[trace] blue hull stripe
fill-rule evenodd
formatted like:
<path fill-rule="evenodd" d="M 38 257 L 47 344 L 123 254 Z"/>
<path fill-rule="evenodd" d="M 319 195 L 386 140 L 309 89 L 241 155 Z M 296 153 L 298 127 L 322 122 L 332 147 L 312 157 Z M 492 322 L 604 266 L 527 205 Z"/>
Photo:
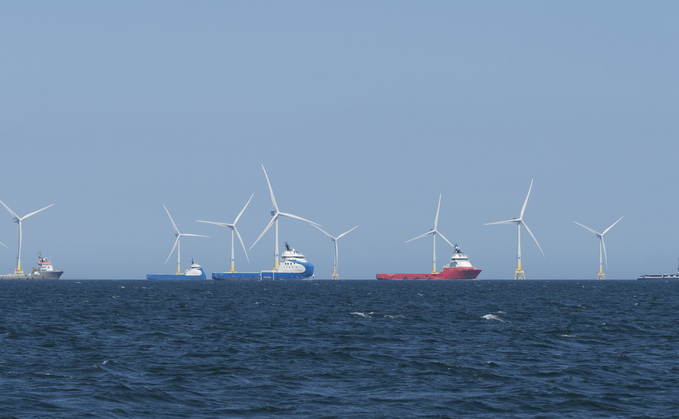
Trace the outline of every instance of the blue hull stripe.
<path fill-rule="evenodd" d="M 305 267 L 305 271 L 300 273 L 286 272 L 263 271 L 261 272 L 234 272 L 212 273 L 212 279 L 217 280 L 273 280 L 296 279 L 306 279 L 312 277 L 314 270 L 314 264 L 296 261 L 294 262 Z"/>

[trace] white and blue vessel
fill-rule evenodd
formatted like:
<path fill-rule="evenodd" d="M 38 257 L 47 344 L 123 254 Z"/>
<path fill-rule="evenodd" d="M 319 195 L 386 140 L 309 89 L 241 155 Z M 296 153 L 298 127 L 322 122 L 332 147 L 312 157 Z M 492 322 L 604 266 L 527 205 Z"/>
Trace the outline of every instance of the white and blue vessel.
<path fill-rule="evenodd" d="M 679 266 L 677 269 L 677 274 L 650 274 L 642 275 L 637 278 L 639 280 L 679 280 Z"/>
<path fill-rule="evenodd" d="M 148 280 L 203 280 L 208 279 L 202 267 L 193 260 L 190 267 L 182 273 L 174 274 L 148 274 L 147 277 Z"/>
<path fill-rule="evenodd" d="M 212 279 L 217 280 L 309 280 L 313 279 L 314 269 L 314 265 L 308 262 L 303 254 L 299 253 L 286 242 L 286 249 L 281 256 L 282 260 L 278 265 L 277 269 L 270 270 L 266 270 L 259 272 L 234 272 L 212 273 Z"/>

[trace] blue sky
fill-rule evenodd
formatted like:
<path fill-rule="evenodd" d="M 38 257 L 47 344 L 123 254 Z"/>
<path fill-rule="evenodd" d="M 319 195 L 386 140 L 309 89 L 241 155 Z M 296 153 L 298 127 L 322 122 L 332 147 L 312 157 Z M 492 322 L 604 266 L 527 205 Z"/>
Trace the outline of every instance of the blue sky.
<path fill-rule="evenodd" d="M 162 204 L 166 205 L 181 231 L 212 236 L 182 240 L 182 270 L 193 256 L 208 272 L 229 270 L 230 230 L 194 222 L 198 220 L 232 222 L 252 193 L 256 194 L 237 225 L 248 248 L 270 221 L 271 202 L 261 164 L 266 167 L 281 211 L 314 220 L 333 236 L 361 225 L 339 241 L 341 279 L 369 279 L 379 272 L 428 272 L 431 268 L 431 239 L 403 242 L 432 229 L 439 193 L 442 197 L 439 231 L 467 252 L 484 279 L 512 279 L 516 263 L 516 227 L 482 225 L 518 216 L 532 178 L 535 182 L 524 218 L 544 250 L 545 258 L 526 233 L 522 234 L 523 267 L 528 279 L 594 279 L 598 269 L 598 239 L 573 220 L 601 232 L 621 216 L 626 217 L 605 235 L 608 254 L 607 278 L 636 278 L 639 274 L 675 272 L 679 253 L 678 180 L 679 75 L 679 6 L 676 2 L 578 1 L 505 1 L 181 2 L 165 1 L 0 2 L 0 120 L 2 144 L 0 199 L 21 216 L 54 202 L 55 206 L 25 221 L 22 267 L 33 266 L 38 250 L 50 257 L 67 279 L 143 279 L 147 273 L 172 273 L 176 256 L 164 265 L 175 236 Z M 288 241 L 316 265 L 316 278 L 330 278 L 333 260 L 332 241 L 311 226 L 286 218 L 280 222 L 280 242 Z M 11 273 L 16 263 L 16 225 L 2 207 L 0 211 L 0 261 L 0 272 Z M 245 271 L 273 268 L 273 231 L 251 249 L 249 266 L 240 247 L 236 250 L 236 269 Z M 438 267 L 448 261 L 453 249 L 438 239 Z"/>

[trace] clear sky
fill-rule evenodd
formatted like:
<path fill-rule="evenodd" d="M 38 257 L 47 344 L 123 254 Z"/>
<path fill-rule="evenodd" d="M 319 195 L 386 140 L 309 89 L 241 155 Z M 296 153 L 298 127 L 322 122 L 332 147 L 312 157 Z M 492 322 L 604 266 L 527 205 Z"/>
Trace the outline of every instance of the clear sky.
<path fill-rule="evenodd" d="M 430 272 L 433 242 L 429 238 L 403 243 L 433 227 L 439 193 L 442 197 L 439 231 L 465 251 L 484 279 L 512 279 L 516 265 L 516 227 L 482 224 L 518 217 L 532 178 L 534 183 L 524 218 L 545 252 L 545 258 L 524 230 L 522 235 L 523 265 L 527 279 L 594 279 L 598 270 L 598 239 L 573 220 L 601 232 L 622 216 L 626 217 L 605 235 L 608 254 L 607 278 L 636 278 L 639 274 L 675 272 L 679 250 L 679 170 L 679 3 L 674 1 L 339 1 L 333 2 L 303 1 L 0 1 L 0 134 L 2 147 L 0 199 L 21 216 L 51 204 L 55 206 L 24 221 L 23 268 L 31 269 L 40 250 L 65 272 L 63 279 L 143 279 L 147 273 L 174 273 L 176 254 L 164 265 L 175 238 L 164 203 L 182 232 L 209 235 L 209 239 L 188 237 L 182 240 L 182 270 L 193 257 L 209 272 L 229 270 L 230 230 L 194 222 L 201 220 L 232 222 L 253 193 L 254 198 L 237 225 L 248 248 L 270 221 L 271 201 L 261 164 L 268 172 L 280 209 L 317 222 L 333 236 L 361 225 L 339 241 L 341 279 L 369 279 L 379 272 Z M 318 230 L 295 220 L 280 221 L 280 243 L 287 241 L 316 265 L 316 278 L 331 278 L 333 258 L 332 242 Z M 17 229 L 8 212 L 0 207 L 0 254 L 0 273 L 10 273 L 16 265 Z M 271 230 L 250 252 L 250 265 L 238 245 L 235 267 L 242 272 L 273 268 L 273 234 Z M 439 268 L 449 260 L 453 250 L 439 238 L 437 244 Z"/>

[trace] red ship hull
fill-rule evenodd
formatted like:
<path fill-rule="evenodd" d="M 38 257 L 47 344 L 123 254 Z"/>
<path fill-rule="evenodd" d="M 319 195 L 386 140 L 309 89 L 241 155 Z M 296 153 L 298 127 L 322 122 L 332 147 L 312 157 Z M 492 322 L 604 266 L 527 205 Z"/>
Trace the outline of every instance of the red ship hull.
<path fill-rule="evenodd" d="M 444 268 L 442 272 L 436 274 L 428 273 L 421 273 L 417 274 L 413 273 L 403 274 L 376 274 L 376 278 L 379 280 L 473 280 L 477 278 L 481 271 L 481 269 L 462 267 L 456 268 Z"/>

